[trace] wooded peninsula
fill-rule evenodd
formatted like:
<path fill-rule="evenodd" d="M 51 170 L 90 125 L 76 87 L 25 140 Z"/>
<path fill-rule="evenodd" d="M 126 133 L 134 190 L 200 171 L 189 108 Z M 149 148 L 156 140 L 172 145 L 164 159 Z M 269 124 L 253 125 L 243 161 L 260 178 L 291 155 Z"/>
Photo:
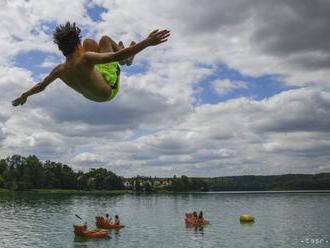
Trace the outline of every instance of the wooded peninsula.
<path fill-rule="evenodd" d="M 18 155 L 14 155 L 0 160 L 0 189 L 15 191 L 38 190 L 42 189 L 47 190 L 54 190 L 94 191 L 153 192 L 196 192 L 219 191 L 265 191 L 314 190 L 330 190 L 330 173 L 310 174 L 289 174 L 283 175 L 261 176 L 248 175 L 244 176 L 232 176 L 208 178 L 204 177 L 188 177 L 184 175 L 179 177 L 163 178 L 139 176 L 128 178 L 121 177 L 110 171 L 104 168 L 92 168 L 87 172 L 79 171 L 75 171 L 68 165 L 57 162 L 47 161 L 43 162 L 33 155 L 25 157 Z"/>

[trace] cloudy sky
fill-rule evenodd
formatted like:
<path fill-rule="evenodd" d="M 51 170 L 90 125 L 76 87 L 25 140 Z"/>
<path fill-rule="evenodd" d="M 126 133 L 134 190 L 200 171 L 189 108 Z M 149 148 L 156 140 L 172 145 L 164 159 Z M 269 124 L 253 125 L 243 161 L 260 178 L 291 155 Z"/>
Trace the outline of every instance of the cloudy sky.
<path fill-rule="evenodd" d="M 0 158 L 15 154 L 27 155 L 34 154 L 43 160 L 53 160 L 67 163 L 76 169 L 88 170 L 93 167 L 104 167 L 124 176 L 144 175 L 161 176 L 185 175 L 194 176 L 215 176 L 257 174 L 315 173 L 330 172 L 330 0 L 204 0 L 166 0 L 50 0 L 44 1 L 0 0 Z M 59 80 L 50 85 L 45 91 L 28 99 L 26 105 L 15 108 L 11 106 L 11 101 L 40 80 L 57 64 L 63 62 L 63 58 L 52 41 L 52 32 L 55 26 L 66 21 L 75 21 L 82 29 L 84 38 L 98 39 L 106 34 L 127 44 L 132 40 L 140 41 L 156 28 L 166 28 L 172 31 L 171 39 L 160 46 L 147 49 L 136 57 L 135 65 L 129 68 L 122 67 L 121 91 L 111 103 L 95 103 L 83 98 Z"/>

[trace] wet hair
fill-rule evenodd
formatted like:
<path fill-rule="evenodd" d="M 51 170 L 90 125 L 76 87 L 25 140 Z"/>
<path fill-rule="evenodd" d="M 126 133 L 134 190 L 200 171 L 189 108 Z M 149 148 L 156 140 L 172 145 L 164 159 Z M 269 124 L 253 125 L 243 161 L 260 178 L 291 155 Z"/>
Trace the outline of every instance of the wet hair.
<path fill-rule="evenodd" d="M 200 210 L 198 218 L 199 217 L 201 220 L 203 217 L 203 212 L 201 211 Z"/>
<path fill-rule="evenodd" d="M 197 212 L 195 210 L 193 213 L 194 218 L 195 217 L 197 217 Z"/>
<path fill-rule="evenodd" d="M 120 217 L 117 215 L 115 215 L 115 218 L 118 219 Z"/>
<path fill-rule="evenodd" d="M 109 214 L 104 215 L 108 218 L 109 216 Z"/>
<path fill-rule="evenodd" d="M 77 27 L 75 23 L 71 24 L 70 22 L 65 23 L 67 24 L 57 26 L 53 34 L 53 40 L 58 46 L 59 50 L 61 50 L 64 56 L 66 56 L 74 52 L 75 52 L 76 48 L 81 44 L 81 38 L 80 34 L 81 30 Z"/>

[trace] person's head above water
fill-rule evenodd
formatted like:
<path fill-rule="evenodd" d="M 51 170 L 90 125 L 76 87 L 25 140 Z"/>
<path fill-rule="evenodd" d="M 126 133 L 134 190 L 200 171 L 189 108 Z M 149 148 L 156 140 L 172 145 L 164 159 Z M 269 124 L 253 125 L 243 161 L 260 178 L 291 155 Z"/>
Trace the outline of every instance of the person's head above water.
<path fill-rule="evenodd" d="M 105 215 L 107 219 L 109 216 L 109 214 L 108 214 Z"/>
<path fill-rule="evenodd" d="M 65 23 L 67 24 L 57 26 L 53 34 L 53 38 L 54 42 L 58 45 L 58 47 L 62 52 L 64 56 L 68 56 L 69 54 L 74 53 L 81 43 L 81 38 L 80 34 L 81 30 L 77 27 L 75 23 L 71 24 L 70 22 Z"/>

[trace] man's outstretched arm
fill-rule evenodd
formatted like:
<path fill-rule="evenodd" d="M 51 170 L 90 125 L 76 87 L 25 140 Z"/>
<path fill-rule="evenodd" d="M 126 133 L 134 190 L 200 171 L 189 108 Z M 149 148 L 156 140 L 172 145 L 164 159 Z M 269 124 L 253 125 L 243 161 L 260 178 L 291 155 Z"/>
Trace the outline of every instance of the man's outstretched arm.
<path fill-rule="evenodd" d="M 167 40 L 170 35 L 170 31 L 166 30 L 158 31 L 159 30 L 154 30 L 154 31 L 150 33 L 148 37 L 144 40 L 134 45 L 121 50 L 117 52 L 96 53 L 94 52 L 86 52 L 84 56 L 87 63 L 92 64 L 101 64 L 125 60 L 138 53 L 144 49 L 150 46 L 154 46 L 162 43 L 167 41 Z"/>
<path fill-rule="evenodd" d="M 36 94 L 42 91 L 51 83 L 60 76 L 61 70 L 61 65 L 59 65 L 55 67 L 48 76 L 47 76 L 40 82 L 35 85 L 29 90 L 25 92 L 19 97 L 11 102 L 13 106 L 23 105 L 26 101 L 28 97 L 34 94 Z"/>

